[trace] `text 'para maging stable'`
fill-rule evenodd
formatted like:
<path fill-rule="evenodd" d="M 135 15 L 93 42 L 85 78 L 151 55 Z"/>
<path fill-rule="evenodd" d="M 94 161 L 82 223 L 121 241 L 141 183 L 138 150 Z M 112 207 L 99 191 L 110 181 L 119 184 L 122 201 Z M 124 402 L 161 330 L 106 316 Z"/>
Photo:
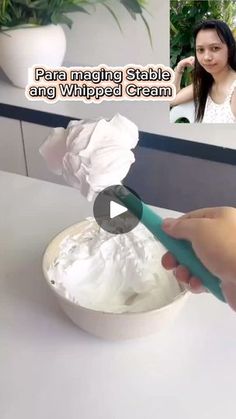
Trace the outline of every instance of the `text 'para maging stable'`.
<path fill-rule="evenodd" d="M 29 69 L 29 80 L 25 90 L 25 94 L 28 100 L 43 100 L 49 103 L 54 103 L 58 101 L 73 100 L 82 101 L 88 103 L 99 103 L 105 100 L 147 100 L 145 101 L 156 100 L 169 101 L 175 98 L 176 91 L 174 81 L 174 71 L 170 68 L 163 65 L 157 65 L 151 64 L 144 66 L 130 64 L 123 67 L 109 67 L 105 65 L 101 65 L 96 67 L 69 67 L 47 68 L 43 66 L 35 66 Z"/>

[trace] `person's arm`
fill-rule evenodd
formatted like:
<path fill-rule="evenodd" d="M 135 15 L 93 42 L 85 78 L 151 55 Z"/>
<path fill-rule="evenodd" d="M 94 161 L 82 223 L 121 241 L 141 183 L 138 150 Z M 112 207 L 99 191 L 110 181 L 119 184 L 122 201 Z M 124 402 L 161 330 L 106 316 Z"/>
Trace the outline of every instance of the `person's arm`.
<path fill-rule="evenodd" d="M 232 94 L 231 104 L 231 108 L 234 115 L 236 118 L 236 87 L 234 90 L 233 96 Z"/>
<path fill-rule="evenodd" d="M 176 96 L 174 100 L 170 102 L 170 106 L 172 107 L 193 100 L 193 87 L 194 86 L 190 85 L 181 89 L 181 82 L 184 71 L 186 67 L 193 67 L 194 63 L 194 58 L 195 57 L 191 56 L 180 61 L 177 65 L 174 70 L 175 74 L 175 78 L 174 82 L 176 89 Z"/>
<path fill-rule="evenodd" d="M 180 64 L 176 66 L 174 70 L 175 74 L 175 79 L 174 83 L 176 88 L 176 93 L 178 93 L 181 89 L 181 82 L 184 71 L 184 67 L 179 63 Z"/>
<path fill-rule="evenodd" d="M 192 100 L 193 100 L 193 84 L 181 89 L 176 95 L 175 99 L 172 100 L 170 104 L 172 106 L 170 107 L 176 106 L 180 104 L 188 102 Z"/>
<path fill-rule="evenodd" d="M 222 290 L 229 305 L 236 311 L 236 208 L 226 207 L 220 207 L 218 208 L 210 208 L 193 211 L 177 219 L 168 219 L 164 221 L 163 229 L 166 233 L 175 238 L 188 240 L 192 245 L 194 251 L 205 267 L 222 281 Z M 177 279 L 186 285 L 192 292 L 202 292 L 204 289 L 199 278 L 194 277 L 185 266 L 179 265 L 175 258 L 171 253 L 167 252 L 162 259 L 163 266 L 167 269 L 175 269 L 174 272 Z"/>

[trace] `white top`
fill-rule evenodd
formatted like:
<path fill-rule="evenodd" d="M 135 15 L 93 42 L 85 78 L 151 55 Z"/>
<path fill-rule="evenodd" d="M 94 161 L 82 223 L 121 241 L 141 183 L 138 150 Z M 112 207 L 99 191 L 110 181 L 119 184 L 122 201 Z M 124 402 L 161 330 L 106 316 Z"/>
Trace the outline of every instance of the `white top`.
<path fill-rule="evenodd" d="M 94 338 L 83 332 L 71 322 L 61 310 L 54 296 L 43 279 L 41 267 L 42 253 L 47 243 L 62 229 L 91 215 L 92 205 L 82 198 L 77 190 L 17 175 L 0 172 L 0 188 L 1 192 L 0 209 L 0 340 L 0 419 L 7 419 L 112 419 L 151 419 L 159 417 L 167 419 L 230 419 L 235 416 L 236 338 L 236 314 L 227 306 L 209 294 L 191 296 L 174 322 L 159 335 L 127 342 L 108 342 Z M 161 215 L 176 216 L 170 210 L 156 209 Z"/>
<path fill-rule="evenodd" d="M 234 80 L 233 84 L 232 84 L 228 94 L 225 99 L 223 103 L 219 104 L 218 104 L 214 102 L 209 94 L 208 95 L 205 107 L 204 116 L 202 122 L 205 123 L 236 123 L 236 117 L 233 113 L 231 107 L 231 101 L 233 93 L 236 88 L 236 80 Z"/>

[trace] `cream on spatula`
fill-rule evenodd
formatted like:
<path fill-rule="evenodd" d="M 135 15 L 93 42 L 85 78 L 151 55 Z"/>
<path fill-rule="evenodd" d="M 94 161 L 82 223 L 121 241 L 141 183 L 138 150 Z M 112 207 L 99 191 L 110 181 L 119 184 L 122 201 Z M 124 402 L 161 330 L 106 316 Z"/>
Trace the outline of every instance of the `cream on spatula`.
<path fill-rule="evenodd" d="M 39 150 L 47 162 L 49 167 L 54 173 L 63 175 L 68 184 L 78 189 L 90 201 L 102 190 L 111 185 L 118 185 L 125 177 L 135 159 L 132 150 L 138 144 L 138 127 L 132 122 L 118 113 L 109 121 L 102 119 L 95 121 L 71 121 L 66 129 L 56 127 Z M 140 220 L 166 248 L 176 257 L 177 261 L 185 266 L 202 281 L 204 286 L 222 301 L 225 301 L 221 288 L 221 281 L 211 274 L 202 264 L 195 254 L 190 243 L 186 241 L 174 239 L 167 235 L 162 229 L 163 220 L 142 202 L 142 215 Z M 140 200 L 122 185 L 117 188 L 117 196 L 122 204 L 135 216 L 139 216 L 140 206 Z"/>

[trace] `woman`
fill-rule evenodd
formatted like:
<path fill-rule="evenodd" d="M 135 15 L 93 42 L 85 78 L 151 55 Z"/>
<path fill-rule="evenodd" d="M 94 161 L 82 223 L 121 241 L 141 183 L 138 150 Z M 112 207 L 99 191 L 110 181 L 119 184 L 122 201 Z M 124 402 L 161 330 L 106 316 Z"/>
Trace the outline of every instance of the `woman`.
<path fill-rule="evenodd" d="M 175 106 L 182 103 L 194 100 L 195 106 L 195 118 L 196 122 L 212 123 L 236 123 L 236 42 L 230 29 L 225 22 L 217 20 L 205 20 L 196 27 L 194 32 L 195 50 L 195 56 L 186 58 L 180 61 L 175 69 L 176 98 L 172 101 L 171 105 Z M 192 84 L 182 89 L 180 87 L 182 75 L 186 67 L 194 67 Z"/>

